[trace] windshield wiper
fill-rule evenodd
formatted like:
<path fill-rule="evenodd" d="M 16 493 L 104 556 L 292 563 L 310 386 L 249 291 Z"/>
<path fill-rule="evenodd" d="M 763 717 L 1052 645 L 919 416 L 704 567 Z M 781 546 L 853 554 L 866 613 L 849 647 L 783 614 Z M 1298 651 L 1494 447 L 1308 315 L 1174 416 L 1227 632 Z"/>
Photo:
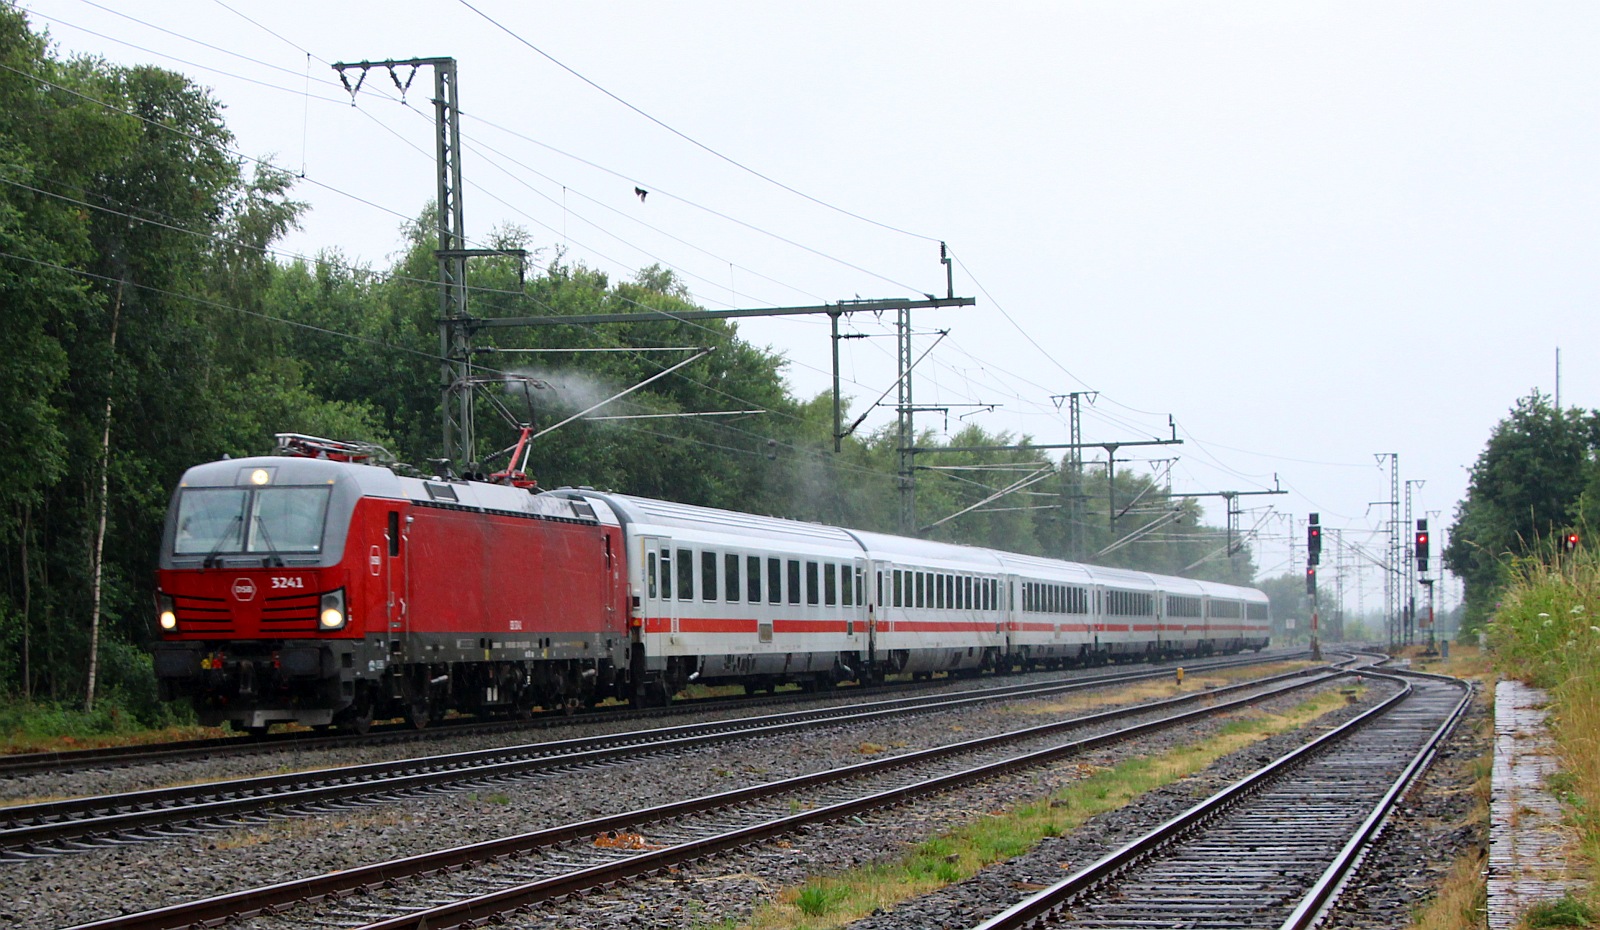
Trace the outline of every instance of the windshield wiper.
<path fill-rule="evenodd" d="M 220 566 L 219 552 L 229 539 L 229 535 L 235 525 L 242 523 L 242 512 L 234 515 L 214 546 L 202 562 L 202 568 L 207 569 Z"/>
<path fill-rule="evenodd" d="M 253 515 L 253 519 L 261 534 L 262 539 L 268 551 L 269 555 L 263 558 L 263 567 L 284 567 L 286 563 L 278 553 L 270 538 L 265 522 L 258 513 Z"/>

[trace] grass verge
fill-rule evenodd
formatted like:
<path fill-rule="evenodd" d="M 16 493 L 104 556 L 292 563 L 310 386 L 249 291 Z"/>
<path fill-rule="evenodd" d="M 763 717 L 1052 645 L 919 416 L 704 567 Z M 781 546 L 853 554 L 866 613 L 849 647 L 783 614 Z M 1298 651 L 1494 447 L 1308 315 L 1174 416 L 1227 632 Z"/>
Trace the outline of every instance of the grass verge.
<path fill-rule="evenodd" d="M 62 704 L 15 701 L 0 702 L 0 753 L 10 754 L 59 751 L 164 742 L 224 735 L 221 729 L 171 722 L 164 726 L 149 727 L 113 695 L 100 701 L 92 712 Z"/>

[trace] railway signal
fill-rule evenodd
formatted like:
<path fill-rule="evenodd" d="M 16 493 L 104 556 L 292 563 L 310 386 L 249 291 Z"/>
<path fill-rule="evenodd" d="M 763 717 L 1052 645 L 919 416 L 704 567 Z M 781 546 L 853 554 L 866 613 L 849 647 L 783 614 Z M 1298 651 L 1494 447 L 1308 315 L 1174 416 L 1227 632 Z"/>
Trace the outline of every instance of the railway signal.
<path fill-rule="evenodd" d="M 1309 525 L 1307 531 L 1307 557 L 1308 565 L 1314 566 L 1320 563 L 1321 541 L 1320 513 L 1311 513 L 1309 517 Z"/>
<path fill-rule="evenodd" d="M 1307 566 L 1306 573 L 1306 595 L 1314 597 L 1316 594 L 1316 577 L 1317 571 L 1315 566 Z"/>
<path fill-rule="evenodd" d="M 1564 548 L 1568 551 L 1573 551 L 1577 548 L 1580 541 L 1580 537 L 1578 533 L 1574 532 L 1568 532 L 1564 538 Z"/>
<path fill-rule="evenodd" d="M 1429 569 L 1430 545 L 1428 529 L 1428 520 L 1419 518 L 1416 522 L 1415 546 L 1414 551 L 1419 573 L 1427 573 Z"/>

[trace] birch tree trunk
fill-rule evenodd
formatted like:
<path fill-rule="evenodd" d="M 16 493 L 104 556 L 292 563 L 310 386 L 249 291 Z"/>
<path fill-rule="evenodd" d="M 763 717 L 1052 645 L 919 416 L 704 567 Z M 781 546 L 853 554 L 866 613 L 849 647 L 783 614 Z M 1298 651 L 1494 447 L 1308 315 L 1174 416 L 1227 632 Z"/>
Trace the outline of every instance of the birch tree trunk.
<path fill-rule="evenodd" d="M 98 666 L 98 644 L 100 628 L 103 548 L 108 512 L 109 451 L 112 416 L 115 350 L 122 292 L 120 284 L 111 320 L 111 357 L 107 368 L 108 374 L 107 398 L 100 467 L 101 473 L 98 526 L 92 553 L 91 636 L 85 709 L 92 712 L 95 698 Z"/>
<path fill-rule="evenodd" d="M 23 607 L 22 667 L 22 695 L 25 702 L 31 701 L 31 568 L 29 556 L 29 538 L 31 530 L 31 503 L 24 503 L 23 508 L 22 529 L 20 550 L 22 567 Z"/>

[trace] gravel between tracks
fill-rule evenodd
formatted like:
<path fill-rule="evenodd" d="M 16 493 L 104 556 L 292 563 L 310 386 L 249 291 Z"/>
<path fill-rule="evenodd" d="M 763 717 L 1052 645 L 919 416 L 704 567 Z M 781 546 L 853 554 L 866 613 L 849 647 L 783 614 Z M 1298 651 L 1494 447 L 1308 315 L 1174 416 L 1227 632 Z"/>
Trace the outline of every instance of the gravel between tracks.
<path fill-rule="evenodd" d="M 0 867 L 13 893 L 0 909 L 0 926 L 61 926 L 542 827 L 853 763 L 883 752 L 897 753 L 1040 722 L 1025 701 L 724 746 L 698 753 L 653 757 L 625 767 L 581 768 L 539 779 L 350 809 L 310 818 L 273 818 L 261 824 Z M 866 825 L 828 825 L 790 840 L 549 912 L 548 917 L 522 919 L 529 927 L 692 927 L 748 916 L 752 903 L 808 876 L 899 855 L 907 845 L 1026 797 L 1043 794 L 1082 775 L 1079 765 L 1072 762 L 866 818 Z M 972 879 L 1017 895 L 1016 882 L 1045 882 L 1062 876 L 1062 861 L 1078 862 L 1142 829 L 1136 814 L 1099 818 L 1071 837 L 1047 841 L 1035 853 Z M 1254 750 L 1127 808 L 1153 807 L 1150 823 L 1233 779 L 1266 750 Z M 967 902 L 981 897 L 964 884 L 925 899 L 932 911 L 897 923 L 906 906 L 863 922 L 871 928 L 961 926 Z M 1196 724 L 1157 738 L 1143 753 L 1199 737 L 1221 724 Z M 1113 750 L 1084 761 L 1113 764 L 1122 754 Z M 1278 700 L 1289 705 L 1304 699 L 1303 693 Z M 316 765 L 330 764 L 327 755 L 318 753 Z"/>
<path fill-rule="evenodd" d="M 1155 754 L 1214 734 L 1232 718 L 1222 717 L 1169 730 L 1143 740 L 1138 748 L 1112 747 L 1003 780 L 986 783 L 864 818 L 865 825 L 845 823 L 819 826 L 781 846 L 767 846 L 623 889 L 509 920 L 505 926 L 533 930 L 581 927 L 589 930 L 749 926 L 753 907 L 783 888 L 803 884 L 808 877 L 844 870 L 864 863 L 895 860 L 915 844 L 1000 809 L 1057 791 L 1096 768 L 1113 766 L 1129 758 Z M 1273 737 L 1224 758 L 1196 775 L 1148 793 L 1121 809 L 1097 816 L 1069 835 L 1045 839 L 1023 855 L 987 869 L 966 880 L 874 914 L 852 924 L 852 930 L 929 930 L 970 927 L 1138 836 L 1310 738 L 1302 732 Z M 1369 688 L 1360 701 L 1319 719 L 1317 727 L 1347 719 L 1393 692 L 1382 685 Z M 1257 705 L 1264 710 L 1288 710 L 1314 693 L 1307 689 Z M 1348 688 L 1348 683 L 1336 682 L 1316 690 Z"/>

